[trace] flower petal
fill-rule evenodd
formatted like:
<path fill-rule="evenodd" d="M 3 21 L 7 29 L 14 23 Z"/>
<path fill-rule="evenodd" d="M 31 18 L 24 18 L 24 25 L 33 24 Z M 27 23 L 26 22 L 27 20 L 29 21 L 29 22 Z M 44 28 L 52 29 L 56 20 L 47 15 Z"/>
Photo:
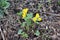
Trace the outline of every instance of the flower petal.
<path fill-rule="evenodd" d="M 38 18 L 38 21 L 42 21 L 42 18 Z"/>
<path fill-rule="evenodd" d="M 32 19 L 35 23 L 37 20 L 37 18 L 35 17 Z"/>
<path fill-rule="evenodd" d="M 38 18 L 40 17 L 39 12 L 38 14 L 37 12 L 35 17 Z"/>
<path fill-rule="evenodd" d="M 25 18 L 27 14 L 28 10 L 28 8 L 26 8 L 22 10 L 22 18 Z"/>

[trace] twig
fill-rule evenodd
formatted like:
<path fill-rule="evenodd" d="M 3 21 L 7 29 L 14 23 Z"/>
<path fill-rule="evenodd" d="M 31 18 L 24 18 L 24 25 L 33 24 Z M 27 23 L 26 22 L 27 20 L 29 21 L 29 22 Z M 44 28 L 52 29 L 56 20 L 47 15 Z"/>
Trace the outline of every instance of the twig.
<path fill-rule="evenodd" d="M 3 39 L 4 40 L 5 40 L 4 34 L 3 33 L 1 29 L 0 27 L 0 29 L 1 35 Z"/>
<path fill-rule="evenodd" d="M 47 14 L 53 16 L 59 16 L 60 18 L 60 14 L 56 14 L 51 12 L 52 13 L 46 12 L 47 13 L 42 12 L 42 13 Z"/>

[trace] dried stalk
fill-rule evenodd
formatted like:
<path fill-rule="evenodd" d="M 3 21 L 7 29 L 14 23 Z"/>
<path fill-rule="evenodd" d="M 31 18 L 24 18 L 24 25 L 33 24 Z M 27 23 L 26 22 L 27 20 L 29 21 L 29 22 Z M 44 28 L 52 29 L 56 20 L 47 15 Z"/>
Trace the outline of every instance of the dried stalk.
<path fill-rule="evenodd" d="M 1 35 L 3 39 L 4 40 L 5 40 L 4 34 L 3 33 L 1 29 L 0 27 L 0 29 Z"/>

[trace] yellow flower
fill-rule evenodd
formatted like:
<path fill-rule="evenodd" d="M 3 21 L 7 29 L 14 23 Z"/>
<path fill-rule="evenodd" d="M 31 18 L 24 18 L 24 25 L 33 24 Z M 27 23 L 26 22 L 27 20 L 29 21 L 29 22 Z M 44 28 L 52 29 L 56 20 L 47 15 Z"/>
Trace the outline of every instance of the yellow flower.
<path fill-rule="evenodd" d="M 42 21 L 42 18 L 38 18 L 38 21 Z"/>
<path fill-rule="evenodd" d="M 25 18 L 27 14 L 28 10 L 28 8 L 26 8 L 22 10 L 22 18 Z"/>
<path fill-rule="evenodd" d="M 34 17 L 31 19 L 35 22 L 38 20 L 36 19 L 38 18 Z"/>
<path fill-rule="evenodd" d="M 39 12 L 38 14 L 37 12 L 35 17 L 38 18 L 40 17 Z"/>
<path fill-rule="evenodd" d="M 42 21 L 42 17 L 41 19 L 39 13 L 36 13 L 36 16 L 32 18 L 34 19 L 31 19 L 35 22 L 38 21 Z"/>

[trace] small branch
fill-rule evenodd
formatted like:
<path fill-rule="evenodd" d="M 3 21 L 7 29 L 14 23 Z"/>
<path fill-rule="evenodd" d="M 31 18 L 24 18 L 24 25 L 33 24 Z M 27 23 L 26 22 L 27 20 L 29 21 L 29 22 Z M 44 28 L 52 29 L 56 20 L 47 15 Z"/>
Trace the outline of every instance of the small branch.
<path fill-rule="evenodd" d="M 0 29 L 1 35 L 3 39 L 4 40 L 5 40 L 4 34 L 3 33 L 1 29 L 0 27 Z"/>
<path fill-rule="evenodd" d="M 47 13 L 42 12 L 42 13 L 47 14 L 53 16 L 59 16 L 60 18 L 60 14 L 50 13 L 47 12 Z"/>

